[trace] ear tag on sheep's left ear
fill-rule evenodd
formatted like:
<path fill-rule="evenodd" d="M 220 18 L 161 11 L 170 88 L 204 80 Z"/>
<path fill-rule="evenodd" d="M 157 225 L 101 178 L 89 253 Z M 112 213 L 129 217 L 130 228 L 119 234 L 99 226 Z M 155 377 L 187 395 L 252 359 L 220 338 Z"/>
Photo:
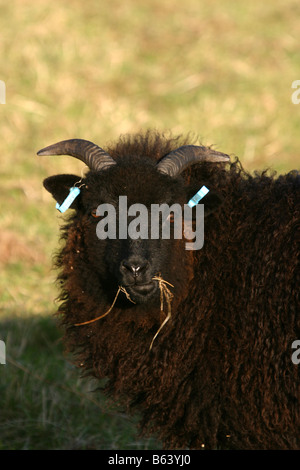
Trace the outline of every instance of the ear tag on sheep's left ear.
<path fill-rule="evenodd" d="M 198 192 L 189 200 L 188 205 L 188 206 L 192 208 L 193 207 L 198 204 L 203 197 L 209 192 L 209 190 L 206 186 L 202 186 Z"/>
<path fill-rule="evenodd" d="M 62 213 L 63 213 L 70 207 L 72 203 L 75 199 L 80 193 L 80 191 L 79 187 L 71 187 L 70 190 L 70 192 L 66 199 L 65 199 L 61 205 L 60 206 L 58 202 L 56 205 L 56 208 Z"/>

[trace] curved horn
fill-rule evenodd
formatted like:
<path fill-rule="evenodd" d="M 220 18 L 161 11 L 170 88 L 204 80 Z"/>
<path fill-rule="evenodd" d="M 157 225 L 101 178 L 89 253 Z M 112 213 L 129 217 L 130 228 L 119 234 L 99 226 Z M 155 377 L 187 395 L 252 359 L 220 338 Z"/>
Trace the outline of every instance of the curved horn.
<path fill-rule="evenodd" d="M 172 177 L 179 175 L 182 171 L 191 165 L 202 161 L 211 162 L 230 162 L 230 157 L 226 154 L 222 153 L 203 146 L 185 145 L 187 146 L 182 146 L 166 155 L 157 165 L 157 168 L 159 172 L 166 174 Z"/>
<path fill-rule="evenodd" d="M 69 155 L 74 157 L 82 161 L 92 170 L 101 171 L 99 170 L 107 169 L 108 167 L 116 164 L 115 160 L 107 153 L 100 147 L 89 141 L 81 139 L 72 139 L 68 140 L 62 141 L 44 148 L 38 151 L 37 155 L 41 156 L 48 155 Z"/>

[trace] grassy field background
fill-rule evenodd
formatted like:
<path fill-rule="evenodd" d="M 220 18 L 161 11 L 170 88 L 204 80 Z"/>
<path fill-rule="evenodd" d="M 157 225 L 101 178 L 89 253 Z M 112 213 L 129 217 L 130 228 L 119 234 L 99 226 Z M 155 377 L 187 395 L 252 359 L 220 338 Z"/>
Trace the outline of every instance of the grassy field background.
<path fill-rule="evenodd" d="M 238 155 L 247 169 L 271 167 L 281 173 L 299 167 L 300 132 L 300 106 L 292 103 L 292 82 L 300 78 L 299 31 L 300 4 L 297 0 L 245 1 L 187 0 L 183 3 L 166 0 L 128 1 L 64 0 L 57 2 L 20 0 L 0 1 L 0 79 L 6 83 L 6 104 L 0 104 L 0 185 L 0 339 L 6 342 L 7 364 L 0 366 L 0 449 L 135 449 L 160 448 L 159 442 L 139 438 L 135 418 L 128 418 L 92 390 L 97 386 L 80 380 L 79 373 L 66 361 L 53 315 L 56 309 L 55 273 L 51 270 L 52 254 L 57 246 L 58 230 L 61 220 L 50 197 L 42 188 L 42 178 L 60 172 L 82 173 L 84 165 L 68 157 L 36 157 L 37 150 L 59 140 L 76 137 L 92 140 L 102 146 L 124 134 L 148 128 L 171 131 L 175 134 L 194 133 L 203 144 L 213 145 L 223 152 Z"/>

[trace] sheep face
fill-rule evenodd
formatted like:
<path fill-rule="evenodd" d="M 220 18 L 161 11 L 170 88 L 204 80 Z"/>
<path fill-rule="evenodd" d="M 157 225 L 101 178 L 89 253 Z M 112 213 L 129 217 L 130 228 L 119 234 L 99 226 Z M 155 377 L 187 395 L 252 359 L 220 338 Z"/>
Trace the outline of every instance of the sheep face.
<path fill-rule="evenodd" d="M 116 166 L 102 174 L 92 174 L 87 178 L 85 188 L 82 195 L 82 210 L 89 220 L 86 236 L 88 240 L 87 248 L 90 252 L 89 257 L 96 272 L 102 271 L 104 262 L 105 268 L 105 277 L 109 276 L 111 288 L 114 293 L 119 285 L 125 288 L 134 302 L 139 303 L 154 301 L 159 297 L 158 283 L 152 279 L 160 273 L 163 278 L 172 282 L 173 278 L 170 260 L 176 241 L 171 230 L 169 239 L 152 239 L 151 234 L 151 205 L 165 203 L 170 205 L 176 202 L 182 205 L 185 201 L 185 193 L 183 184 L 179 181 L 174 181 L 165 176 L 160 174 L 151 166 L 136 166 L 132 169 L 132 164 Z M 137 204 L 144 213 L 138 212 L 136 218 L 130 210 Z M 102 215 L 107 207 L 111 212 L 111 218 L 101 216 L 101 207 L 103 208 Z M 111 232 L 109 237 L 105 238 L 105 229 Z M 135 234 L 130 232 L 132 228 L 136 228 Z M 160 219 L 160 230 L 162 224 Z"/>

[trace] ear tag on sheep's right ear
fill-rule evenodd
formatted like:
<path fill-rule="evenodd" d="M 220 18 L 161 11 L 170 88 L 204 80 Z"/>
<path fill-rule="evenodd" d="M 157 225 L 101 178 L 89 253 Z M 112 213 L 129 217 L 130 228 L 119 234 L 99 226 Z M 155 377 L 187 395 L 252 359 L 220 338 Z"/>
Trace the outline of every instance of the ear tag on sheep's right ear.
<path fill-rule="evenodd" d="M 70 207 L 72 203 L 75 199 L 80 193 L 80 191 L 79 187 L 71 187 L 70 190 L 70 192 L 66 199 L 65 199 L 61 205 L 60 206 L 58 202 L 56 205 L 56 208 L 62 213 L 63 213 Z"/>
<path fill-rule="evenodd" d="M 189 200 L 188 205 L 188 206 L 192 208 L 193 207 L 198 204 L 201 199 L 209 192 L 209 190 L 206 186 L 202 186 L 198 192 Z"/>

